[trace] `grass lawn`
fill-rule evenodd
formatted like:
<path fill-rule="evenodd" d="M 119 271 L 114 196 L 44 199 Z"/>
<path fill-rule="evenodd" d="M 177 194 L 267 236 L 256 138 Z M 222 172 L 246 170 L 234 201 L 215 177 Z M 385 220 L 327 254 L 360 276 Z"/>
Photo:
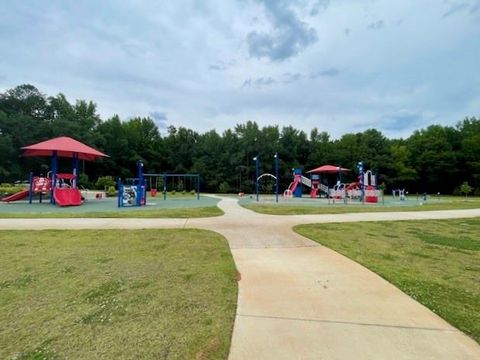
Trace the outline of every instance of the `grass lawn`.
<path fill-rule="evenodd" d="M 52 208 L 58 211 L 52 212 L 0 212 L 0 218 L 184 218 L 207 217 L 221 216 L 225 213 L 216 206 L 205 206 L 207 207 L 185 208 L 181 208 L 149 209 L 143 210 L 143 208 L 139 209 L 129 208 L 125 210 L 117 211 L 85 212 L 63 212 L 57 208 Z"/>
<path fill-rule="evenodd" d="M 228 354 L 236 307 L 237 294 L 236 271 L 226 240 L 216 233 L 200 230 L 157 230 L 123 231 L 0 231 L 0 264 L 0 359 L 154 359 L 225 359 Z"/>
<path fill-rule="evenodd" d="M 323 214 L 357 213 L 362 212 L 391 212 L 414 211 L 448 210 L 453 209 L 467 209 L 480 208 L 480 198 L 470 198 L 466 199 L 461 197 L 442 197 L 440 202 L 434 198 L 422 205 L 417 204 L 396 206 L 394 205 L 369 204 L 365 205 L 357 204 L 336 204 L 315 206 L 298 204 L 276 204 L 266 203 L 262 204 L 250 203 L 240 204 L 246 208 L 262 214 L 281 215 Z"/>
<path fill-rule="evenodd" d="M 412 221 L 311 225 L 302 225 L 295 228 L 297 232 L 350 258 L 375 272 L 476 340 L 480 341 L 480 217 L 475 219 Z"/>

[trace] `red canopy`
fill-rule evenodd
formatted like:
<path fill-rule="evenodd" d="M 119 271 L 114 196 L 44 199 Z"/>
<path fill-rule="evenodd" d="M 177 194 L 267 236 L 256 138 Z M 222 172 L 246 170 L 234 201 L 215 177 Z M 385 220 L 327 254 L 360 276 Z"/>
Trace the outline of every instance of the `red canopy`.
<path fill-rule="evenodd" d="M 350 170 L 346 168 L 342 168 L 338 166 L 330 165 L 324 165 L 309 171 L 306 173 L 335 173 L 347 171 L 351 171 Z"/>
<path fill-rule="evenodd" d="M 109 156 L 95 149 L 69 137 L 59 137 L 21 148 L 24 150 L 23 156 L 53 156 L 53 152 L 57 151 L 57 156 L 62 157 L 73 158 L 74 154 L 78 154 L 78 158 L 84 160 L 93 161 L 98 157 L 107 157 Z"/>

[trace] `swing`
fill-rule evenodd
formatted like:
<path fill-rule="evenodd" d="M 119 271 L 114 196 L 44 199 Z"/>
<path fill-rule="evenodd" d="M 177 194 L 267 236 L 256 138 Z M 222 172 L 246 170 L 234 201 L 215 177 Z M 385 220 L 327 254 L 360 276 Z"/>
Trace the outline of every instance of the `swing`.
<path fill-rule="evenodd" d="M 155 176 L 155 187 L 152 187 L 152 177 L 150 177 L 150 193 L 151 197 L 156 197 L 158 190 L 158 176 Z"/>

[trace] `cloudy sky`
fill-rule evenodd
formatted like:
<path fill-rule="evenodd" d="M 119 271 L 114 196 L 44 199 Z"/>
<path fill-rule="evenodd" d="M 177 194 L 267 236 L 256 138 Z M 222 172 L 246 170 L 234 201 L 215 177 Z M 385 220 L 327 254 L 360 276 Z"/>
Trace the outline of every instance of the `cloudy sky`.
<path fill-rule="evenodd" d="M 31 83 L 50 96 L 63 92 L 72 102 L 76 99 L 94 100 L 103 118 L 118 114 L 125 119 L 136 115 L 153 117 L 162 129 L 167 125 L 186 126 L 201 131 L 215 128 L 220 131 L 251 119 L 263 125 L 271 124 L 290 125 L 308 131 L 314 126 L 335 136 L 374 127 L 393 137 L 405 136 L 415 129 L 432 123 L 453 124 L 467 116 L 480 116 L 480 0 L 274 0 L 70 1 L 4 0 L 0 9 L 0 91 L 25 83 Z"/>

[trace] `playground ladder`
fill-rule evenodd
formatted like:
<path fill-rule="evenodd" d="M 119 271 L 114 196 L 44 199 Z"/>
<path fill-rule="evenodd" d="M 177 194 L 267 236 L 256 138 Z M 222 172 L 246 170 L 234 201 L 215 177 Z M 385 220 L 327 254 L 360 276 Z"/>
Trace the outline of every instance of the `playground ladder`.
<path fill-rule="evenodd" d="M 311 185 L 311 180 L 308 178 L 304 176 L 302 176 L 301 179 L 302 179 L 302 183 L 308 187 L 310 187 L 311 189 L 312 183 Z"/>

